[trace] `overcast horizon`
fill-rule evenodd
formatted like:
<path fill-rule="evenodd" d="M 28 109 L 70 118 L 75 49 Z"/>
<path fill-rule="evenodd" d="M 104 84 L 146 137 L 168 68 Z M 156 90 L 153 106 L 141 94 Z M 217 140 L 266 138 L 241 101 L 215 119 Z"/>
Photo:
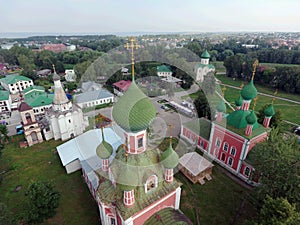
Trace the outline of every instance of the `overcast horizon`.
<path fill-rule="evenodd" d="M 300 15 L 298 11 L 300 8 L 300 1 L 296 0 L 266 0 L 262 1 L 258 0 L 254 0 L 250 2 L 237 0 L 213 0 L 209 1 L 193 0 L 185 1 L 183 6 L 182 1 L 176 0 L 163 0 L 142 1 L 130 0 L 126 1 L 118 0 L 113 1 L 107 0 L 46 0 L 42 1 L 36 0 L 29 0 L 25 1 L 17 0 L 11 0 L 6 2 L 0 13 L 0 20 L 5 22 L 5 26 L 1 27 L 0 34 L 32 33 L 41 34 L 93 34 L 148 33 L 193 33 L 216 32 L 300 32 Z"/>

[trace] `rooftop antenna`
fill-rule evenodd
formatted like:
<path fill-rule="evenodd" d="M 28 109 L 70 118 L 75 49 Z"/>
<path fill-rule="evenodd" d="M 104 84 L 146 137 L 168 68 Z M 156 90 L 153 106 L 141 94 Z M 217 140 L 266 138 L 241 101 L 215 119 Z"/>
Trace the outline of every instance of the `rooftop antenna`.
<path fill-rule="evenodd" d="M 226 86 L 223 86 L 222 90 L 221 88 L 222 92 L 222 97 L 224 98 L 225 93 L 226 89 L 227 91 Z"/>
<path fill-rule="evenodd" d="M 134 71 L 135 58 L 134 55 L 134 49 L 136 49 L 140 48 L 140 45 L 136 42 L 134 37 L 130 37 L 130 42 L 125 44 L 124 48 L 125 47 L 128 51 L 130 48 L 131 52 L 131 57 L 132 73 L 132 80 L 134 81 L 135 72 Z"/>

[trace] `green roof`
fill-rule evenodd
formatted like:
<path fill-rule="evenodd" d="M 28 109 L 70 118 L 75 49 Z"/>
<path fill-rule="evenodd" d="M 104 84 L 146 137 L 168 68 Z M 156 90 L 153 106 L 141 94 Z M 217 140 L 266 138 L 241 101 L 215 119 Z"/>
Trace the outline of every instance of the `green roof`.
<path fill-rule="evenodd" d="M 246 128 L 248 124 L 246 118 L 249 114 L 250 116 L 250 111 L 238 110 L 235 111 L 231 113 L 227 116 L 227 125 L 233 126 L 234 127 L 240 129 Z"/>
<path fill-rule="evenodd" d="M 170 143 L 169 147 L 162 153 L 161 157 L 161 161 L 165 168 L 169 169 L 173 169 L 174 168 L 178 165 L 179 157 L 177 153 L 173 150 L 171 143 Z"/>
<path fill-rule="evenodd" d="M 102 159 L 107 159 L 111 156 L 113 151 L 113 147 L 107 142 L 105 141 L 103 131 L 102 129 L 102 137 L 103 139 L 101 143 L 97 146 L 96 151 L 97 156 L 101 158 Z"/>
<path fill-rule="evenodd" d="M 159 66 L 157 66 L 157 72 L 172 72 L 169 66 L 163 65 Z"/>
<path fill-rule="evenodd" d="M 257 95 L 257 90 L 254 85 L 253 80 L 252 80 L 241 90 L 241 94 L 243 98 L 243 99 L 248 100 L 254 99 Z"/>
<path fill-rule="evenodd" d="M 159 149 L 147 150 L 145 152 L 138 154 L 129 154 L 126 156 L 124 147 L 122 145 L 116 150 L 116 155 L 109 167 L 117 184 L 116 187 L 103 175 L 103 180 L 100 175 L 100 178 L 98 191 L 97 194 L 103 203 L 116 205 L 122 217 L 126 220 L 131 216 L 147 207 L 176 189 L 183 184 L 174 179 L 172 183 L 167 183 L 164 179 L 164 168 L 160 162 L 160 155 L 161 151 Z M 135 196 L 135 203 L 132 207 L 128 208 L 123 204 L 123 190 L 134 190 Z M 145 194 L 145 188 L 144 186 L 147 180 L 152 175 L 156 175 L 158 179 L 158 186 Z M 97 172 L 101 174 L 101 171 Z"/>
<path fill-rule="evenodd" d="M 198 118 L 189 121 L 183 124 L 184 127 L 186 127 L 194 132 L 194 133 L 199 135 L 207 140 L 209 140 L 211 128 L 211 124 L 210 121 L 204 118 Z"/>
<path fill-rule="evenodd" d="M 113 107 L 112 115 L 117 124 L 125 130 L 128 131 L 135 132 L 145 130 L 149 125 L 156 115 L 156 110 L 153 104 L 145 94 L 139 89 L 133 80 L 129 88 L 126 92 Z"/>
<path fill-rule="evenodd" d="M 215 66 L 211 64 L 203 64 L 199 63 L 201 64 L 197 64 L 198 69 L 199 67 L 203 68 L 207 67 L 211 69 L 215 69 Z"/>
<path fill-rule="evenodd" d="M 0 79 L 1 82 L 8 84 L 14 84 L 18 82 L 19 81 L 31 81 L 31 79 L 27 77 L 16 74 L 11 74 L 13 75 L 9 75 L 4 78 Z"/>
<path fill-rule="evenodd" d="M 274 109 L 273 104 L 270 104 L 264 111 L 265 116 L 270 117 L 274 115 L 275 113 Z"/>
<path fill-rule="evenodd" d="M 52 94 L 48 94 L 44 92 L 42 92 L 38 90 L 33 90 L 30 92 L 26 92 L 28 93 L 24 95 L 25 102 L 32 107 L 39 107 L 48 105 L 52 104 L 54 95 Z"/>
<path fill-rule="evenodd" d="M 253 125 L 254 124 L 257 122 L 257 117 L 253 109 L 250 114 L 246 117 L 246 119 L 248 123 L 249 124 Z"/>
<path fill-rule="evenodd" d="M 45 88 L 41 86 L 38 86 L 35 85 L 31 86 L 23 90 L 24 94 L 28 94 L 27 93 L 32 91 L 33 90 L 45 92 Z"/>
<path fill-rule="evenodd" d="M 242 103 L 243 99 L 241 95 L 235 100 L 236 107 L 237 106 L 242 106 Z"/>
<path fill-rule="evenodd" d="M 209 59 L 210 57 L 210 55 L 206 49 L 201 55 L 201 58 L 204 58 Z"/>
<path fill-rule="evenodd" d="M 164 208 L 153 215 L 143 224 L 146 225 L 172 225 L 190 225 L 194 224 L 190 221 L 191 220 L 184 215 L 184 214 L 179 211 L 172 208 Z"/>
<path fill-rule="evenodd" d="M 8 100 L 9 98 L 9 92 L 7 91 L 0 90 L 0 101 Z"/>
<path fill-rule="evenodd" d="M 216 108 L 218 112 L 226 112 L 226 106 L 224 100 L 221 100 L 217 106 Z"/>

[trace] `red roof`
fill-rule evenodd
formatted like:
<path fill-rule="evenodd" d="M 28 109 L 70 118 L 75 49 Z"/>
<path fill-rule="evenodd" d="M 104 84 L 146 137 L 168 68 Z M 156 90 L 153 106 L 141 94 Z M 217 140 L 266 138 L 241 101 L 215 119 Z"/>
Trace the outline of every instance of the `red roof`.
<path fill-rule="evenodd" d="M 22 102 L 21 103 L 18 108 L 19 112 L 27 111 L 32 109 L 32 107 L 27 104 L 28 103 Z"/>
<path fill-rule="evenodd" d="M 60 52 L 65 51 L 67 50 L 67 46 L 63 44 L 46 44 L 42 46 L 41 49 L 42 50 L 47 50 L 55 52 Z"/>
<path fill-rule="evenodd" d="M 113 85 L 123 92 L 126 92 L 131 84 L 131 81 L 130 80 L 124 81 L 126 80 L 122 80 L 120 81 L 119 81 L 113 84 Z"/>

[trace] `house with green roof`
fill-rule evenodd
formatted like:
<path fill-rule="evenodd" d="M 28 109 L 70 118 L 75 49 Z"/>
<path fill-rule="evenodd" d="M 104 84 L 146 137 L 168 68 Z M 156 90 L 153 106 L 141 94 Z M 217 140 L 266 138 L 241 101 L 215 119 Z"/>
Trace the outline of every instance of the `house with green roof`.
<path fill-rule="evenodd" d="M 11 97 L 8 91 L 2 90 L 0 90 L 0 112 L 1 114 L 6 113 L 7 113 L 11 112 L 11 108 L 12 102 Z"/>
<path fill-rule="evenodd" d="M 28 87 L 33 86 L 33 82 L 32 79 L 28 78 L 29 77 L 22 76 L 18 74 L 10 74 L 12 75 L 8 75 L 4 78 L 0 79 L 0 82 L 3 87 L 13 95 L 18 94 Z"/>
<path fill-rule="evenodd" d="M 35 86 L 35 85 L 27 88 L 23 91 L 24 93 L 24 99 L 27 104 L 33 108 L 34 115 L 44 114 L 46 109 L 47 109 L 52 107 L 53 99 L 54 94 L 50 94 L 46 93 L 44 87 L 40 86 Z"/>
<path fill-rule="evenodd" d="M 157 66 L 157 75 L 160 77 L 167 77 L 172 76 L 172 72 L 169 66 L 165 65 L 159 65 L 161 66 Z"/>
<path fill-rule="evenodd" d="M 202 82 L 204 79 L 204 78 L 208 73 L 215 72 L 215 68 L 214 65 L 210 64 L 209 63 L 210 55 L 206 49 L 202 54 L 201 56 L 201 60 L 200 64 L 195 65 L 196 81 Z"/>

